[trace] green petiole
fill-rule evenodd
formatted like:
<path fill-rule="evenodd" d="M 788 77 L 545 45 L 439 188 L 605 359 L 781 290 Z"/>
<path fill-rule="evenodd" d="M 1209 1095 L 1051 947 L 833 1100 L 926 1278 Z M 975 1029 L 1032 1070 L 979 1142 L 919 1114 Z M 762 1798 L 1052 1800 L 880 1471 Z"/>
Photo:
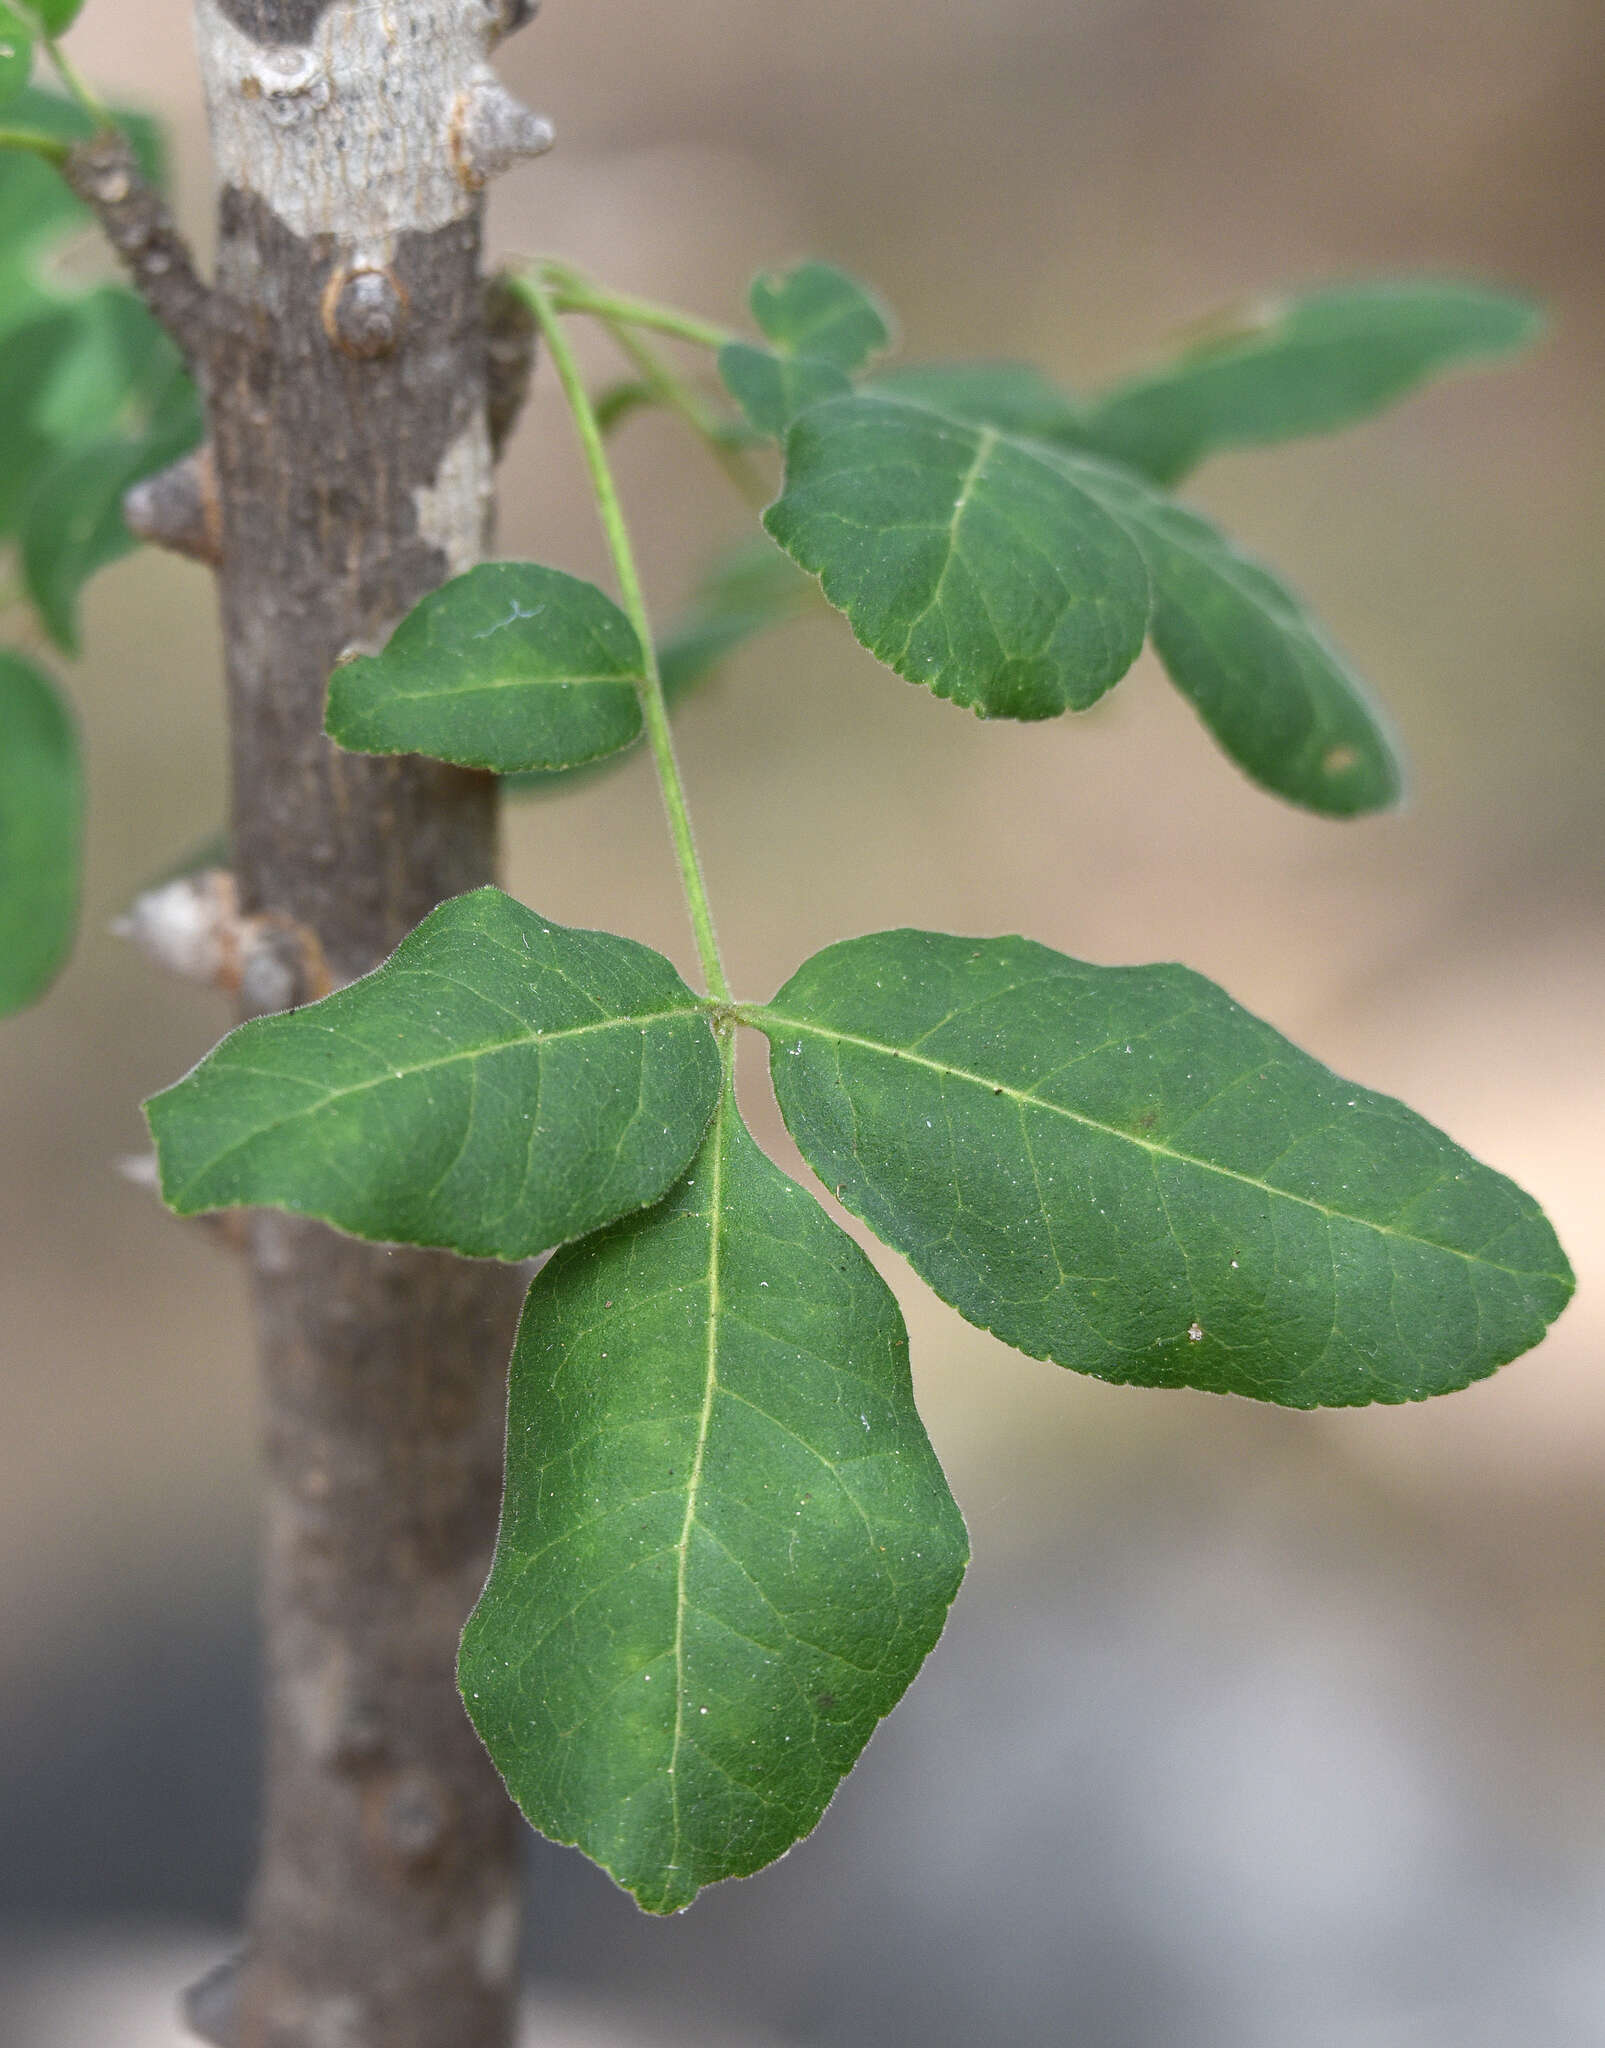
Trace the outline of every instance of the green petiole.
<path fill-rule="evenodd" d="M 630 539 L 595 412 L 561 323 L 555 298 L 535 278 L 515 275 L 513 281 L 534 313 L 573 417 L 620 589 L 621 601 L 641 644 L 645 672 L 638 691 L 648 742 L 653 756 L 694 935 L 710 995 L 719 1003 L 729 1003 L 730 997 L 674 747 L 655 646 Z"/>
<path fill-rule="evenodd" d="M 33 154 L 58 168 L 64 165 L 70 153 L 71 145 L 57 138 L 19 129 L 0 128 L 0 150 L 15 150 Z"/>
<path fill-rule="evenodd" d="M 114 126 L 108 111 L 100 102 L 54 36 L 47 30 L 34 9 L 26 0 L 11 0 L 12 7 L 22 18 L 46 52 L 66 91 L 96 130 L 107 130 Z M 4 146 L 29 146 L 13 143 Z M 61 158 L 55 161 L 65 160 L 65 148 Z"/>
<path fill-rule="evenodd" d="M 680 310 L 596 287 L 578 273 L 565 266 L 548 262 L 538 266 L 542 289 L 548 292 L 553 312 L 587 314 L 635 328 L 643 328 L 717 352 L 737 336 Z"/>

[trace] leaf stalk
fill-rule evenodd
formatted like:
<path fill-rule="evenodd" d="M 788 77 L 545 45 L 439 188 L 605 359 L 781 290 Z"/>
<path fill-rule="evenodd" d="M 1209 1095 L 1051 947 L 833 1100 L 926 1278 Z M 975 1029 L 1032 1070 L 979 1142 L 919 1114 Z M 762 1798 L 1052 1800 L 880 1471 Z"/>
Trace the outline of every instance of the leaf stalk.
<path fill-rule="evenodd" d="M 534 277 L 522 276 L 514 280 L 536 317 L 575 424 L 620 590 L 622 605 L 641 643 L 644 672 L 638 687 L 644 725 L 655 765 L 693 931 L 710 996 L 723 1004 L 731 1000 L 690 818 L 689 807 L 675 752 L 655 644 L 628 531 L 596 414 L 558 315 L 558 300 Z"/>

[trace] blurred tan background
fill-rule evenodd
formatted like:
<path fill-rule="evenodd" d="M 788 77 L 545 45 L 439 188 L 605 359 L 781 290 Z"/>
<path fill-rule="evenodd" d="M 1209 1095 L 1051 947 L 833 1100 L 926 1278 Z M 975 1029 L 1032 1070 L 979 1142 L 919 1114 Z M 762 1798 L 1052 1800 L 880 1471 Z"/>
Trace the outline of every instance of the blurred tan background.
<path fill-rule="evenodd" d="M 879 2043 L 1064 2042 L 1096 2048 L 1605 2043 L 1605 1550 L 1605 1062 L 1602 493 L 1605 489 L 1605 14 L 1572 0 L 997 0 L 971 7 L 892 0 L 552 0 L 500 68 L 558 126 L 559 152 L 497 188 L 492 244 L 569 255 L 617 283 L 733 320 L 753 269 L 815 252 L 871 278 L 898 309 L 909 354 L 1020 354 L 1080 384 L 1130 364 L 1201 313 L 1264 286 L 1423 266 L 1510 281 L 1553 308 L 1553 338 L 1510 371 L 1452 382 L 1347 438 L 1212 464 L 1191 493 L 1301 585 L 1380 689 L 1413 758 L 1412 800 L 1396 817 L 1342 826 L 1294 814 L 1237 778 L 1148 661 L 1094 714 L 1040 728 L 980 724 L 880 670 L 825 616 L 758 645 L 684 710 L 682 749 L 730 962 L 742 991 L 765 995 L 816 945 L 897 922 L 1031 935 L 1097 961 L 1185 958 L 1345 1074 L 1402 1095 L 1545 1201 L 1578 1268 L 1581 1295 L 1544 1348 L 1473 1391 L 1418 1409 L 1301 1418 L 1203 1398 L 1111 1389 L 1017 1358 L 961 1323 L 887 1259 L 911 1326 L 922 1407 L 971 1524 L 978 1559 L 947 1643 L 807 1848 L 670 1927 L 649 1926 L 570 1855 L 538 1852 L 533 1964 L 608 2039 Z M 219 1003 L 160 980 L 104 933 L 128 895 L 220 822 L 222 749 L 212 597 L 202 573 L 141 556 L 97 584 L 76 691 L 92 751 L 88 918 L 75 965 L 45 1005 L 0 1032 L 0 1909 L 19 2040 L 132 2040 L 123 2008 L 81 2003 L 90 1943 L 165 1982 L 150 1943 L 201 1946 L 235 1919 L 249 1846 L 253 1404 L 242 1286 L 226 1254 L 116 1177 L 113 1160 L 143 1145 L 137 1102 L 197 1058 L 228 1022 Z M 691 962 L 654 790 L 642 761 L 576 794 L 509 814 L 509 886 L 563 921 L 621 928 Z M 92 0 L 72 43 L 98 84 L 172 123 L 180 209 L 205 242 L 210 196 L 184 0 Z M 620 466 L 663 614 L 739 518 L 718 475 L 666 423 L 624 430 Z M 503 547 L 605 577 L 567 426 L 544 378 L 505 471 Z M 760 1130 L 791 1160 L 751 1049 L 742 1083 Z"/>

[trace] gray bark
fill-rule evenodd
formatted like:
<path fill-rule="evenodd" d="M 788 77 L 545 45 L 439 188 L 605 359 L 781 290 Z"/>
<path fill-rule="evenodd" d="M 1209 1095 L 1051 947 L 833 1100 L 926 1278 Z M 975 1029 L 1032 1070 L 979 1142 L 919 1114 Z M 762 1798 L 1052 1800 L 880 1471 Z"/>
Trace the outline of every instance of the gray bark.
<path fill-rule="evenodd" d="M 327 675 L 345 649 L 379 644 L 420 595 L 479 557 L 489 534 L 492 447 L 517 411 L 519 339 L 489 343 L 480 266 L 481 186 L 505 162 L 547 146 L 550 132 L 501 93 L 485 63 L 494 42 L 531 12 L 523 0 L 197 0 L 197 29 L 219 182 L 219 276 L 208 294 L 160 211 L 129 182 L 127 157 L 83 160 L 78 179 L 202 380 L 212 440 L 206 464 L 142 506 L 149 529 L 217 559 L 224 627 L 232 750 L 232 832 L 239 915 L 305 938 L 283 952 L 340 981 L 367 971 L 439 900 L 490 879 L 496 862 L 493 780 L 426 762 L 342 755 L 321 733 Z M 251 1227 L 266 1418 L 266 1780 L 262 1848 L 243 1959 L 198 1986 L 187 2010 L 198 2032 L 236 2048 L 501 2048 L 511 2038 L 518 1922 L 516 1817 L 458 1702 L 453 1676 L 457 1635 L 485 1574 L 500 1497 L 504 1377 L 522 1278 L 506 1268 L 359 1244 L 297 1219 L 262 1214 Z"/>

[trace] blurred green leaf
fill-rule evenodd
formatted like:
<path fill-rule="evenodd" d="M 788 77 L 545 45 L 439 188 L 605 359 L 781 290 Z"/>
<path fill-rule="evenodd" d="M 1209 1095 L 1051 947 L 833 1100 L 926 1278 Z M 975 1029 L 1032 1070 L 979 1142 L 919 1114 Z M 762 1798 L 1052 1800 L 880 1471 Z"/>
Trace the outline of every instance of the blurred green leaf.
<path fill-rule="evenodd" d="M 82 291 L 51 271 L 50 256 L 75 231 L 92 227 L 90 212 L 72 195 L 57 170 L 33 156 L 14 151 L 0 151 L 0 337 L 44 309 L 79 296 Z M 78 106 L 58 96 L 29 87 L 6 107 L 7 124 L 66 141 L 85 140 L 94 130 Z M 145 176 L 158 187 L 165 182 L 164 152 L 158 125 L 145 116 L 117 108 L 112 117 L 131 140 Z"/>
<path fill-rule="evenodd" d="M 830 361 L 777 354 L 744 342 L 729 342 L 719 351 L 718 366 L 722 380 L 750 424 L 765 438 L 780 439 L 798 414 L 821 400 L 850 392 L 852 386 L 846 373 Z"/>
<path fill-rule="evenodd" d="M 904 677 L 985 716 L 1039 719 L 1095 703 L 1130 668 L 1144 644 L 1150 605 L 1149 575 L 1142 553 L 1128 533 L 1046 451 L 902 401 L 860 393 L 815 407 L 799 419 L 787 437 L 784 491 L 764 516 L 767 530 L 800 566 L 821 578 L 826 597 L 846 615 L 860 642 Z"/>
<path fill-rule="evenodd" d="M 699 583 L 690 605 L 659 647 L 659 666 L 664 688 L 672 700 L 705 678 L 744 641 L 801 613 L 813 603 L 813 585 L 798 573 L 792 561 L 765 538 L 739 544 L 716 559 Z"/>
<path fill-rule="evenodd" d="M 45 470 L 70 447 L 100 439 L 127 414 L 132 425 L 140 405 L 170 376 L 175 358 L 170 345 L 135 293 L 110 285 L 42 311 L 0 338 L 0 537 L 15 531 L 21 507 Z"/>
<path fill-rule="evenodd" d="M 147 1104 L 166 1202 L 182 1215 L 236 1206 L 275 1206 L 316 1217 L 363 1239 L 448 1247 L 468 1255 L 516 1260 L 599 1227 L 658 1198 L 685 1169 L 701 1140 L 719 1091 L 719 1055 L 702 1006 L 664 957 L 622 936 L 557 927 L 493 888 L 483 888 L 440 906 L 369 976 L 311 1006 L 242 1024 L 186 1078 Z"/>
<path fill-rule="evenodd" d="M 50 678 L 20 655 L 0 649 L 0 1015 L 8 1015 L 40 997 L 70 954 L 76 925 L 80 879 L 83 791 L 77 732 L 71 712 Z"/>
<path fill-rule="evenodd" d="M 512 1363 L 506 1494 L 495 1568 L 463 1638 L 459 1677 L 468 1709 L 509 1789 L 535 1827 L 584 1849 L 650 1912 L 679 1911 L 707 1884 L 759 1870 L 811 1829 L 881 1718 L 896 1704 L 939 1635 L 968 1558 L 965 1529 L 914 1407 L 905 1330 L 895 1300 L 863 1254 L 752 1142 L 728 1094 L 689 1173 L 660 1205 L 558 1255 L 532 1285 Z"/>
<path fill-rule="evenodd" d="M 597 587 L 555 569 L 519 562 L 481 564 L 425 597 L 399 625 L 381 655 L 350 660 L 335 670 L 329 687 L 327 730 L 344 748 L 364 753 L 416 753 L 456 764 L 500 772 L 569 770 L 630 746 L 643 732 L 636 685 L 644 677 L 644 656 L 635 630 L 618 606 Z"/>
<path fill-rule="evenodd" d="M 1087 403 L 1080 431 L 1084 446 L 1128 464 L 1161 483 L 1174 482 L 1214 451 L 1324 433 L 1370 416 L 1444 369 L 1509 353 L 1530 344 L 1542 329 L 1542 314 L 1530 300 L 1466 283 L 1406 279 L 1357 283 L 1272 301 L 1200 341 L 1168 365 L 1117 385 Z"/>
<path fill-rule="evenodd" d="M 891 343 L 888 316 L 868 289 L 831 265 L 811 260 L 788 271 L 762 274 L 750 286 L 749 305 L 760 330 L 781 354 L 828 362 L 844 372 L 854 373 Z"/>
<path fill-rule="evenodd" d="M 29 4 L 46 33 L 53 37 L 60 37 L 72 25 L 82 10 L 86 0 L 29 0 Z"/>
<path fill-rule="evenodd" d="M 1412 1401 L 1466 1386 L 1538 1342 L 1573 1292 L 1568 1263 L 1538 1205 L 1400 1103 L 1342 1081 L 1196 974 L 1178 966 L 1096 968 L 1019 938 L 984 940 L 902 930 L 844 942 L 814 956 L 752 1021 L 770 1036 L 773 1079 L 787 1125 L 815 1173 L 964 1315 L 1024 1351 L 1113 1382 L 1201 1388 L 1305 1407 Z"/>
<path fill-rule="evenodd" d="M 199 398 L 176 353 L 164 337 L 144 422 L 139 427 L 66 449 L 44 469 L 30 492 L 20 518 L 21 553 L 26 591 L 54 643 L 66 653 L 76 654 L 79 643 L 78 608 L 82 590 L 95 573 L 137 546 L 123 519 L 122 500 L 129 487 L 177 460 L 198 445 L 204 431 Z"/>
<path fill-rule="evenodd" d="M 35 39 L 28 26 L 4 0 L 0 0 L 0 105 L 10 113 L 13 104 L 26 88 L 32 71 Z"/>

